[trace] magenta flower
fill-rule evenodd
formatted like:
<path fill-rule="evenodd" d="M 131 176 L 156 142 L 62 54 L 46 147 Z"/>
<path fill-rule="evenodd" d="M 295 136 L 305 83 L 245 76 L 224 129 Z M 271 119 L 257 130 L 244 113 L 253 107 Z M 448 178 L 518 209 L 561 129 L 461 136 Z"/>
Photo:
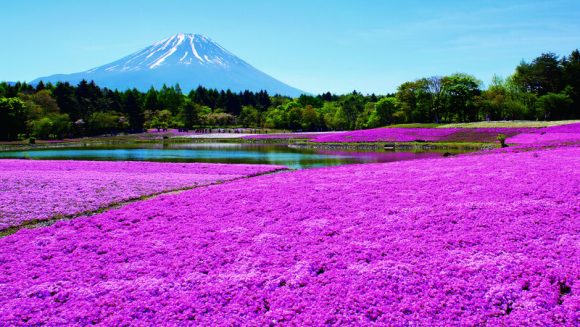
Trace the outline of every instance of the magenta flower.
<path fill-rule="evenodd" d="M 97 215 L 59 222 L 49 227 L 18 232 L 0 239 L 0 318 L 3 325 L 311 325 L 502 326 L 506 325 L 577 326 L 580 322 L 580 260 L 578 254 L 580 227 L 580 147 L 573 146 L 518 153 L 496 153 L 380 164 L 354 165 L 279 173 L 204 187 L 135 203 Z"/>
<path fill-rule="evenodd" d="M 192 164 L 139 162 L 56 161 L 4 160 L 0 161 L 0 181 L 3 186 L 0 192 L 0 231 L 12 226 L 16 226 L 28 221 L 49 219 L 53 217 L 72 215 L 94 210 L 132 199 L 167 191 L 215 183 L 285 168 L 280 166 L 260 165 Z"/>
<path fill-rule="evenodd" d="M 504 134 L 507 136 L 512 136 L 520 133 L 533 131 L 536 129 L 530 128 L 375 128 L 377 129 L 360 130 L 319 136 L 311 139 L 312 142 L 331 143 L 356 142 L 413 142 L 417 141 L 436 142 L 496 142 L 496 138 L 498 134 Z"/>

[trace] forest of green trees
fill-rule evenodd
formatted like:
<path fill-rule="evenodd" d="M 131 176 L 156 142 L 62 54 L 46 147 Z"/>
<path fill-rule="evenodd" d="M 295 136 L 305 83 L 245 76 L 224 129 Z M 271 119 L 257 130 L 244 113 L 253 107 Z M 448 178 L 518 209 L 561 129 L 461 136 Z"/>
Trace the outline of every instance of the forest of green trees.
<path fill-rule="evenodd" d="M 178 85 L 140 92 L 135 89 L 122 91 L 101 88 L 92 82 L 83 81 L 76 86 L 66 83 L 29 85 L 25 83 L 0 83 L 0 140 L 14 140 L 32 137 L 42 139 L 55 139 L 124 132 L 136 133 L 148 128 L 176 128 L 189 130 L 193 128 L 227 126 L 315 131 L 363 129 L 402 123 L 429 123 L 466 122 L 488 120 L 559 120 L 580 118 L 580 52 L 576 49 L 568 56 L 560 57 L 552 53 L 542 54 L 530 62 L 522 62 L 516 68 L 514 74 L 504 79 L 497 77 L 484 90 L 481 81 L 468 74 L 456 74 L 423 78 L 401 84 L 395 94 L 379 95 L 364 95 L 355 91 L 345 95 L 326 93 L 316 96 L 304 95 L 296 99 L 260 92 L 242 92 L 220 91 L 199 87 L 185 95 Z"/>

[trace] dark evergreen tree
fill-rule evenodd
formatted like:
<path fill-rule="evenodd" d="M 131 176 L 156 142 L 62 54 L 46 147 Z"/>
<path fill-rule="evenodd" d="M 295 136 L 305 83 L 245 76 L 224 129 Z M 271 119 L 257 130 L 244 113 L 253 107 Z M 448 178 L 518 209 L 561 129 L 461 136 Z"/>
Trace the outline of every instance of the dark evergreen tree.
<path fill-rule="evenodd" d="M 158 93 L 156 89 L 152 87 L 146 92 L 145 96 L 144 105 L 144 109 L 147 110 L 153 111 L 157 111 L 161 110 L 161 106 L 158 99 Z"/>
<path fill-rule="evenodd" d="M 565 87 L 566 91 L 572 100 L 572 104 L 570 107 L 571 112 L 568 115 L 572 118 L 580 118 L 580 52 L 577 48 L 564 60 L 563 65 L 563 79 Z M 567 90 L 566 87 L 570 87 Z"/>
<path fill-rule="evenodd" d="M 26 128 L 26 124 L 27 112 L 24 103 L 18 98 L 15 97 L 11 98 L 0 98 L 0 140 L 14 140 L 18 138 L 19 134 L 24 133 Z"/>
<path fill-rule="evenodd" d="M 143 113 L 143 109 L 141 106 L 140 93 L 136 89 L 125 91 L 125 98 L 124 105 L 125 111 L 128 116 L 129 125 L 132 132 L 139 132 L 143 131 L 144 121 Z"/>
<path fill-rule="evenodd" d="M 177 85 L 172 87 L 168 87 L 164 84 L 158 94 L 158 100 L 160 105 L 163 110 L 169 110 L 173 116 L 177 115 L 181 106 L 183 102 L 183 95 L 181 92 L 181 88 Z"/>
<path fill-rule="evenodd" d="M 199 105 L 189 100 L 186 100 L 183 106 L 184 126 L 187 129 L 191 129 L 195 126 L 200 124 L 199 113 L 200 115 L 200 110 Z"/>
<path fill-rule="evenodd" d="M 245 90 L 242 94 L 242 92 L 238 95 L 240 99 L 240 101 L 239 101 L 242 106 L 250 106 L 255 107 L 256 105 L 256 98 L 253 92 L 248 91 L 250 90 Z"/>
<path fill-rule="evenodd" d="M 256 96 L 256 108 L 261 112 L 265 112 L 272 104 L 270 97 L 267 91 L 263 90 L 261 90 Z"/>
<path fill-rule="evenodd" d="M 515 80 L 523 89 L 529 92 L 532 92 L 540 96 L 544 95 L 550 92 L 556 93 L 562 90 L 562 67 L 561 62 L 556 54 L 552 53 L 545 53 L 534 59 L 531 63 L 522 62 L 516 69 Z"/>
<path fill-rule="evenodd" d="M 80 106 L 75 95 L 75 88 L 73 87 L 67 82 L 64 83 L 58 82 L 53 92 L 53 94 L 62 113 L 68 114 L 73 122 L 82 119 L 81 114 Z"/>
<path fill-rule="evenodd" d="M 45 89 L 45 85 L 42 80 L 37 84 L 37 85 L 35 89 L 36 92 L 38 92 Z"/>
<path fill-rule="evenodd" d="M 225 98 L 224 101 L 225 105 L 224 108 L 226 112 L 231 114 L 237 116 L 240 114 L 241 110 L 241 106 L 239 97 L 228 89 L 225 94 Z"/>

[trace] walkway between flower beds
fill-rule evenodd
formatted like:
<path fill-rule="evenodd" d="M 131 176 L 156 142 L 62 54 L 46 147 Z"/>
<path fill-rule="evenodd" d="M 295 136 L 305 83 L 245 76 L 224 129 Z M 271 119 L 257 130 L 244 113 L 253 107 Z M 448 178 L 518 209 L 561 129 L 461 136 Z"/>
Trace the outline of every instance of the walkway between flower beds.
<path fill-rule="evenodd" d="M 53 220 L 66 219 L 97 212 L 129 202 L 165 193 L 220 183 L 246 177 L 250 177 L 285 169 L 287 167 L 270 165 L 239 165 L 221 164 L 133 162 L 63 161 L 7 160 L 0 160 L 0 226 L 0 234 L 9 234 L 22 227 Z"/>

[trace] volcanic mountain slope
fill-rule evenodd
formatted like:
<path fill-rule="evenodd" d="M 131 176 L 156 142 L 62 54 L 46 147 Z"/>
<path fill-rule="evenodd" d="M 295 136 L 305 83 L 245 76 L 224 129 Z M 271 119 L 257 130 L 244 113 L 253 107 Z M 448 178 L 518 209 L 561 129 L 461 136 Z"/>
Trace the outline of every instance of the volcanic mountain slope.
<path fill-rule="evenodd" d="M 247 90 L 256 91 L 265 90 L 272 94 L 278 94 L 296 97 L 305 92 L 285 84 L 262 72 L 236 56 L 209 38 L 198 34 L 188 34 L 180 33 L 155 43 L 150 46 L 114 62 L 82 72 L 70 74 L 60 74 L 38 78 L 30 83 L 66 81 L 76 84 L 82 80 L 94 80 L 98 85 L 120 90 L 135 88 L 144 91 L 152 87 L 160 88 L 163 84 L 172 85 L 179 83 L 184 92 L 201 86 L 222 90 L 229 89 L 237 92 Z"/>

